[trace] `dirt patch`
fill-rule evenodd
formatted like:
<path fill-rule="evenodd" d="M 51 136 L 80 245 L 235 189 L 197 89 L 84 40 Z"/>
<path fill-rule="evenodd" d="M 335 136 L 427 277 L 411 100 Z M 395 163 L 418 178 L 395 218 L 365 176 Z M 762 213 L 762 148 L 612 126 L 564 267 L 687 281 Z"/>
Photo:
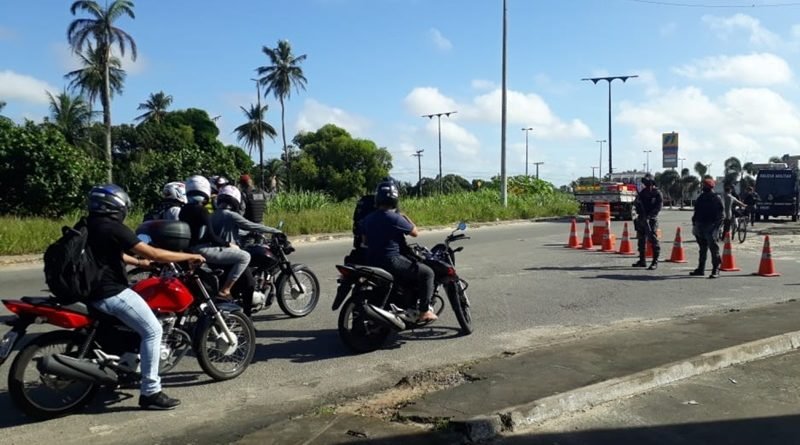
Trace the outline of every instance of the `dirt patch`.
<path fill-rule="evenodd" d="M 413 401 L 422 397 L 427 394 L 449 388 L 480 379 L 469 374 L 468 370 L 474 363 L 456 365 L 420 372 L 403 378 L 393 387 L 380 392 L 345 402 L 335 407 L 336 413 L 350 414 L 380 418 L 386 420 L 391 420 L 395 419 L 397 411 Z"/>

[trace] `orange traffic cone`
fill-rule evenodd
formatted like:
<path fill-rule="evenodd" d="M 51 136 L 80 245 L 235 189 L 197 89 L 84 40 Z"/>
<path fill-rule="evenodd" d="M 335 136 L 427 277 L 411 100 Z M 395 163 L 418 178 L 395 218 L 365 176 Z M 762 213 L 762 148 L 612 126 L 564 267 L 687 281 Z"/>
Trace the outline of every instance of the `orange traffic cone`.
<path fill-rule="evenodd" d="M 636 252 L 633 250 L 631 242 L 629 238 L 628 226 L 626 221 L 624 226 L 621 243 L 620 242 L 620 247 L 617 253 L 623 255 L 636 255 Z"/>
<path fill-rule="evenodd" d="M 583 241 L 581 247 L 581 249 L 591 249 L 594 247 L 590 231 L 588 219 L 586 222 Z"/>
<path fill-rule="evenodd" d="M 581 247 L 577 237 L 577 233 L 576 220 L 572 219 L 569 237 L 568 240 L 568 244 L 564 247 L 570 248 L 577 249 Z"/>
<path fill-rule="evenodd" d="M 615 235 L 607 232 L 603 236 L 603 240 L 601 248 L 601 252 L 608 252 L 612 253 L 615 252 L 614 245 L 616 240 Z"/>
<path fill-rule="evenodd" d="M 687 263 L 683 246 L 682 247 L 681 229 L 679 226 L 676 231 L 676 234 L 670 259 L 666 261 L 677 263 Z"/>
<path fill-rule="evenodd" d="M 761 260 L 759 270 L 755 275 L 770 277 L 780 276 L 780 274 L 775 271 L 770 244 L 769 237 L 767 234 L 765 237 Z"/>
<path fill-rule="evenodd" d="M 730 233 L 731 232 L 727 231 L 724 236 L 725 242 L 723 250 L 722 259 L 722 263 L 719 271 L 740 271 L 741 269 L 736 266 L 734 258 L 732 253 L 732 249 L 730 237 Z"/>

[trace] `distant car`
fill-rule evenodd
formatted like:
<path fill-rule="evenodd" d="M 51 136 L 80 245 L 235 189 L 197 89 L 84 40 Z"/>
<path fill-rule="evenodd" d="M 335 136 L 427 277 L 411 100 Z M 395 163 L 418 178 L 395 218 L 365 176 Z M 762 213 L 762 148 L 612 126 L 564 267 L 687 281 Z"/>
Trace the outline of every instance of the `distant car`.
<path fill-rule="evenodd" d="M 794 221 L 798 221 L 798 201 L 800 197 L 796 170 L 786 168 L 782 169 L 762 169 L 758 171 L 755 186 L 755 191 L 760 199 L 756 205 L 756 219 L 769 219 L 769 217 L 788 216 Z"/>

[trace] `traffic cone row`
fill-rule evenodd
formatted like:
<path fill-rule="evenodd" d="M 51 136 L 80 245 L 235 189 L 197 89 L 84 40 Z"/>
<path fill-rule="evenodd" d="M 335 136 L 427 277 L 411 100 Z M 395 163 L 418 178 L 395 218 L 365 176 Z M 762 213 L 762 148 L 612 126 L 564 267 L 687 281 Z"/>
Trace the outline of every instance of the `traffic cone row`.
<path fill-rule="evenodd" d="M 620 246 L 618 250 L 614 250 L 615 235 L 608 230 L 603 236 L 600 252 L 615 253 L 622 255 L 634 255 L 638 254 L 633 248 L 629 235 L 627 221 L 624 225 Z M 775 269 L 770 243 L 769 234 L 764 237 L 764 244 L 758 272 L 752 275 L 768 277 L 781 276 Z M 582 244 L 578 242 L 577 233 L 577 224 L 574 218 L 571 223 L 569 238 L 566 247 L 576 249 L 589 250 L 594 248 L 589 222 L 586 220 Z M 730 232 L 726 232 L 724 236 L 724 245 L 722 254 L 720 271 L 740 271 L 741 269 L 737 267 L 733 253 Z M 670 258 L 667 262 L 680 263 L 687 263 L 685 251 L 683 245 L 680 227 L 678 227 L 676 233 Z M 646 255 L 652 256 L 652 247 L 649 240 L 646 244 Z"/>

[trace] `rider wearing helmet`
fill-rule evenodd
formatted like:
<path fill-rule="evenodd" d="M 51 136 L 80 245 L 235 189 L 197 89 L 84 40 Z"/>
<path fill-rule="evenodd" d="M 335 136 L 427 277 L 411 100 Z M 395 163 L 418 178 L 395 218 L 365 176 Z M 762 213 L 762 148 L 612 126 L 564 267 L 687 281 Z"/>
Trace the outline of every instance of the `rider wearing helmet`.
<path fill-rule="evenodd" d="M 180 214 L 180 220 L 189 223 L 191 230 L 191 236 L 190 247 L 196 252 L 204 256 L 209 263 L 225 266 L 232 266 L 219 292 L 218 297 L 227 300 L 231 298 L 231 290 L 236 281 L 248 267 L 250 260 L 249 253 L 238 248 L 235 244 L 231 244 L 215 234 L 210 225 L 210 216 L 205 206 L 207 205 L 210 198 L 211 186 L 208 180 L 201 176 L 193 176 L 186 180 L 187 194 L 190 203 L 183 207 Z"/>
<path fill-rule="evenodd" d="M 129 288 L 125 264 L 149 267 L 149 260 L 160 262 L 204 262 L 203 256 L 193 254 L 174 252 L 156 248 L 140 241 L 134 233 L 123 223 L 131 207 L 131 201 L 127 193 L 119 186 L 108 184 L 92 188 L 88 197 L 88 207 L 89 215 L 87 219 L 88 238 L 87 243 L 97 265 L 101 266 L 98 279 L 92 289 L 89 304 L 99 311 L 114 316 L 140 336 L 141 374 L 141 391 L 138 404 L 145 409 L 171 409 L 180 404 L 179 400 L 171 398 L 162 392 L 158 373 L 162 331 L 161 324 L 141 296 Z M 132 254 L 146 259 L 142 260 L 135 259 Z"/>
<path fill-rule="evenodd" d="M 698 267 L 689 274 L 696 277 L 704 275 L 707 253 L 710 249 L 712 260 L 712 270 L 709 278 L 717 278 L 719 274 L 719 268 L 721 264 L 721 260 L 719 252 L 718 237 L 719 228 L 723 221 L 724 215 L 724 207 L 722 199 L 714 190 L 716 183 L 712 178 L 705 178 L 702 183 L 702 192 L 697 199 L 694 208 L 694 213 L 692 217 L 693 232 L 699 247 L 699 258 Z"/>
<path fill-rule="evenodd" d="M 646 253 L 646 242 L 651 242 L 653 253 L 653 259 L 648 269 L 653 270 L 657 268 L 660 251 L 660 245 L 657 237 L 658 223 L 658 215 L 662 207 L 663 199 L 661 192 L 655 186 L 655 181 L 651 173 L 647 173 L 641 180 L 643 187 L 638 193 L 634 203 L 637 214 L 637 218 L 634 222 L 634 227 L 637 233 L 639 261 L 633 264 L 633 267 L 647 267 L 645 259 Z"/>
<path fill-rule="evenodd" d="M 360 225 L 364 240 L 367 245 L 367 261 L 371 265 L 385 269 L 396 277 L 406 281 L 417 283 L 422 292 L 419 303 L 419 321 L 432 321 L 438 318 L 430 308 L 430 304 L 434 289 L 434 272 L 430 267 L 420 262 L 411 260 L 401 253 L 401 246 L 405 241 L 404 235 L 418 236 L 418 229 L 407 216 L 395 211 L 398 205 L 399 191 L 394 181 L 384 181 L 378 184 L 375 194 L 375 204 L 377 208 L 362 220 Z"/>
<path fill-rule="evenodd" d="M 241 193 L 238 188 L 232 185 L 225 185 L 219 189 L 215 205 L 215 210 L 210 219 L 210 227 L 216 236 L 233 246 L 240 245 L 239 235 L 243 232 L 250 232 L 270 234 L 274 235 L 283 234 L 280 230 L 260 224 L 249 221 L 239 213 L 242 197 Z M 235 291 L 239 293 L 244 302 L 245 314 L 250 316 L 253 294 L 255 287 L 255 279 L 246 267 L 238 279 Z"/>
<path fill-rule="evenodd" d="M 170 182 L 164 186 L 162 193 L 162 200 L 160 204 L 144 218 L 145 221 L 155 219 L 178 220 L 181 208 L 188 202 L 186 195 L 186 188 L 184 183 L 180 182 Z"/>

